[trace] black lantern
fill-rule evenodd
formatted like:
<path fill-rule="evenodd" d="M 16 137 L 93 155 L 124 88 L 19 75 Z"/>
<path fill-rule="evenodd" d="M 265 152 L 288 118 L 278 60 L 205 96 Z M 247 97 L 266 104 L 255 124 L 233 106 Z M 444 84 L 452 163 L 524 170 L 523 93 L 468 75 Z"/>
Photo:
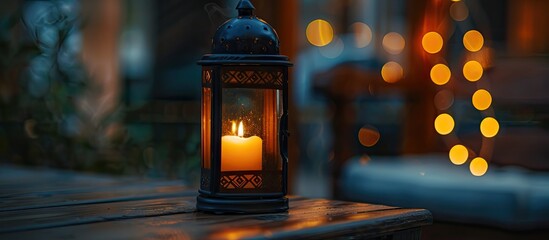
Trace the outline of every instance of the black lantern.
<path fill-rule="evenodd" d="M 287 56 L 279 55 L 279 39 L 274 29 L 264 21 L 256 17 L 253 12 L 254 8 L 249 0 L 241 0 L 237 5 L 238 17 L 229 20 L 219 27 L 212 40 L 212 54 L 204 55 L 198 64 L 202 65 L 201 149 L 202 153 L 201 182 L 197 204 L 198 210 L 216 213 L 261 213 L 286 211 L 288 207 L 287 190 L 287 176 L 288 162 L 287 153 L 288 131 L 288 67 L 292 65 Z"/>

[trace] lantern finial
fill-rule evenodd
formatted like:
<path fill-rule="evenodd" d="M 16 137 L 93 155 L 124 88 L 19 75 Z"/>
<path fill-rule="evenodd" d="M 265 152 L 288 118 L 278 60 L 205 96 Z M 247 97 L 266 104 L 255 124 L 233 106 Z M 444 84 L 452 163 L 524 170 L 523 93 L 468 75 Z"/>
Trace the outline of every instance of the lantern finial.
<path fill-rule="evenodd" d="M 240 0 L 236 8 L 238 11 L 239 16 L 253 16 L 253 10 L 255 9 L 251 2 L 248 0 Z"/>
<path fill-rule="evenodd" d="M 279 55 L 279 40 L 275 30 L 267 23 L 254 15 L 254 7 L 249 0 L 240 0 L 237 5 L 238 17 L 229 20 L 219 27 L 212 39 L 212 54 L 242 54 L 273 55 Z"/>

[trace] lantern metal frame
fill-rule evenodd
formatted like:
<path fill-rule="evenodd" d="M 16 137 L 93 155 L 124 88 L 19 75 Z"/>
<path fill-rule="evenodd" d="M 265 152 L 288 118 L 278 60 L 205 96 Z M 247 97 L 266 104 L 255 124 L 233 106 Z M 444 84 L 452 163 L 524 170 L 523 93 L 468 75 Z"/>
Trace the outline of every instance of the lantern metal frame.
<path fill-rule="evenodd" d="M 237 7 L 239 13 L 238 17 L 229 20 L 219 27 L 212 40 L 212 54 L 205 54 L 197 64 L 202 65 L 202 120 L 202 162 L 200 188 L 197 200 L 197 210 L 219 214 L 228 213 L 259 213 L 282 212 L 288 210 L 287 188 L 288 162 L 287 146 L 288 142 L 288 69 L 292 65 L 287 56 L 279 55 L 279 41 L 276 32 L 264 21 L 256 17 L 253 13 L 254 7 L 248 0 L 241 0 Z M 264 169 L 255 171 L 231 171 L 227 173 L 221 171 L 222 110 L 222 91 L 226 88 L 275 89 L 282 91 L 281 109 L 282 113 L 279 120 L 277 137 L 281 170 Z M 205 89 L 209 89 L 210 105 L 205 107 Z M 205 143 L 204 129 L 209 127 L 209 142 Z M 209 116 L 205 116 L 205 108 L 209 107 Z M 204 126 L 204 120 L 210 120 L 209 126 Z M 209 149 L 205 149 L 205 144 L 209 144 Z M 244 189 L 243 185 L 252 186 Z M 207 158 L 203 156 L 209 154 Z"/>

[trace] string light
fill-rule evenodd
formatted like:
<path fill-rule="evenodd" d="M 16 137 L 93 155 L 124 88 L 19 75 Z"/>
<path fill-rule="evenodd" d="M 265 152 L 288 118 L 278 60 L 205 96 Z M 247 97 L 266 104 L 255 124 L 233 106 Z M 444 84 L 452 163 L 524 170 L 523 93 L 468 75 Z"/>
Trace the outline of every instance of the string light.
<path fill-rule="evenodd" d="M 483 46 L 484 42 L 484 39 L 482 35 L 479 31 L 475 30 L 471 30 L 467 32 L 466 32 L 463 37 L 463 44 L 466 49 L 472 52 L 476 52 L 480 50 Z"/>
<path fill-rule="evenodd" d="M 435 120 L 434 125 L 437 132 L 442 135 L 447 135 L 453 131 L 455 124 L 454 120 L 451 115 L 447 114 L 448 113 L 444 113 L 439 115 L 435 118 Z"/>
<path fill-rule="evenodd" d="M 483 89 L 476 90 L 472 97 L 472 103 L 475 108 L 480 111 L 486 110 L 490 107 L 492 100 L 492 98 L 490 94 L 487 90 Z"/>
<path fill-rule="evenodd" d="M 451 72 L 449 68 L 444 64 L 437 64 L 431 68 L 430 75 L 431 79 L 435 84 L 439 85 L 443 85 L 447 83 L 450 79 L 451 75 Z"/>
<path fill-rule="evenodd" d="M 466 79 L 472 82 L 476 82 L 477 81 L 482 77 L 483 73 L 483 68 L 481 64 L 477 61 L 472 60 L 474 61 L 469 61 L 464 64 L 463 69 L 463 74 Z"/>
<path fill-rule="evenodd" d="M 484 158 L 480 157 L 475 157 L 471 162 L 469 167 L 470 169 L 471 174 L 472 174 L 475 176 L 482 176 L 487 172 L 488 168 L 488 164 L 486 160 Z"/>
<path fill-rule="evenodd" d="M 449 152 L 449 157 L 452 163 L 456 165 L 461 165 L 465 163 L 468 158 L 468 149 L 464 146 L 459 144 L 452 147 Z"/>
<path fill-rule="evenodd" d="M 486 118 L 482 120 L 480 126 L 480 130 L 483 136 L 489 138 L 491 138 L 495 136 L 499 131 L 499 124 L 498 122 L 495 118 L 491 117 L 486 117 Z"/>
<path fill-rule="evenodd" d="M 428 32 L 423 36 L 422 41 L 422 45 L 424 50 L 429 53 L 433 54 L 437 53 L 442 49 L 443 45 L 443 39 L 441 35 L 437 32 Z"/>

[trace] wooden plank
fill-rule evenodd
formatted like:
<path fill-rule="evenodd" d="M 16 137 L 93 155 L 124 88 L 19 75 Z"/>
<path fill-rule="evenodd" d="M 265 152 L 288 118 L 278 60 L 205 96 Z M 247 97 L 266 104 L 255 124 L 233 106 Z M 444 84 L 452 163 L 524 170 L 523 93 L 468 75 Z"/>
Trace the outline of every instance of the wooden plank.
<path fill-rule="evenodd" d="M 78 205 L 105 203 L 112 202 L 128 201 L 185 196 L 195 195 L 196 190 L 187 188 L 180 183 L 166 182 L 160 183 L 145 183 L 128 185 L 103 187 L 99 188 L 95 187 L 88 187 L 77 189 L 68 189 L 49 191 L 42 191 L 9 195 L 0 196 L 0 212 L 22 210 Z"/>
<path fill-rule="evenodd" d="M 77 205 L 148 199 L 195 195 L 196 189 L 190 189 L 184 186 L 181 181 L 143 181 L 128 177 L 116 178 L 94 175 L 89 175 L 67 171 L 26 169 L 10 166 L 1 166 L 0 171 L 0 212 L 9 211 Z"/>
<path fill-rule="evenodd" d="M 85 174 L 81 173 L 79 174 L 70 171 L 56 170 L 45 168 L 24 168 L 11 165 L 0 165 L 0 196 L 16 192 L 28 192 L 42 189 L 45 186 L 60 188 L 61 187 L 71 187 L 75 188 L 84 186 L 87 184 L 92 184 L 99 186 L 117 183 L 121 182 L 129 178 L 111 178 L 103 176 Z M 135 182 L 135 179 L 131 180 Z"/>
<path fill-rule="evenodd" d="M 63 238 L 94 239 L 160 239 L 177 238 L 186 239 L 205 238 L 236 239 L 249 238 L 253 239 L 266 238 L 280 239 L 299 238 L 327 238 L 343 235 L 361 234 L 365 236 L 376 236 L 418 227 L 428 224 L 433 220 L 428 210 L 404 209 L 386 206 L 317 199 L 291 198 L 289 212 L 285 213 L 252 215 L 214 215 L 195 212 L 195 197 L 148 200 L 119 203 L 98 204 L 93 206 L 78 206 L 62 207 L 54 211 L 61 214 L 48 216 L 52 211 L 39 212 L 33 211 L 26 213 L 18 211 L 18 215 L 0 216 L 0 220 L 8 217 L 11 221 L 2 222 L 1 226 L 20 226 L 12 229 L 20 232 L 0 234 L 2 239 L 47 237 L 56 239 Z M 29 221 L 41 215 L 40 220 Z M 40 230 L 26 231 L 35 228 Z"/>
<path fill-rule="evenodd" d="M 193 197 L 179 197 L 171 198 L 151 199 L 135 201 L 116 202 L 58 207 L 0 212 L 0 233 L 27 231 L 32 230 L 85 224 L 126 219 L 165 215 L 195 211 L 194 195 Z"/>

